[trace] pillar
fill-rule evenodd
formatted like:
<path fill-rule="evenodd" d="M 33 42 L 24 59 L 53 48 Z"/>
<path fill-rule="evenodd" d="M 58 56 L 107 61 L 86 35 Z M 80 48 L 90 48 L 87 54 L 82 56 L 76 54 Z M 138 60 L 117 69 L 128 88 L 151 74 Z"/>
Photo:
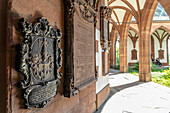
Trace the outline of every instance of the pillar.
<path fill-rule="evenodd" d="M 111 31 L 110 38 L 111 38 L 111 42 L 110 55 L 110 66 L 111 68 L 115 68 L 116 66 L 116 47 L 117 33 L 115 29 L 112 33 Z"/>
<path fill-rule="evenodd" d="M 120 38 L 119 49 L 119 53 L 120 67 L 120 72 L 123 73 L 127 73 L 128 71 L 128 64 L 127 53 L 128 55 L 127 50 L 127 43 L 128 35 L 129 25 L 131 24 L 125 23 L 126 21 L 127 22 L 131 21 L 132 15 L 130 13 L 126 13 L 124 17 L 123 23 L 124 21 L 124 23 L 120 26 Z"/>
<path fill-rule="evenodd" d="M 141 13 L 141 17 L 139 21 L 138 20 L 139 34 L 140 34 L 139 37 L 139 80 L 143 82 L 146 82 L 151 81 L 151 29 L 153 16 L 155 12 L 156 7 L 158 2 L 155 0 L 150 0 L 146 1 L 145 5 Z"/>

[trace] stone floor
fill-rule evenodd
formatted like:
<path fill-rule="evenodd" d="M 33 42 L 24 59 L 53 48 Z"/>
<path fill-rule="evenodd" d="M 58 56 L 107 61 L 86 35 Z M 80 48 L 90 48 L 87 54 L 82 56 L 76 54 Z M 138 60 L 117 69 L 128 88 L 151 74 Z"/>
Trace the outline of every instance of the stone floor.
<path fill-rule="evenodd" d="M 111 89 L 110 90 L 110 95 L 108 99 L 103 105 L 96 113 L 170 113 L 170 88 L 151 82 L 144 83 L 140 82 L 138 82 L 138 77 L 134 75 L 127 73 L 123 73 L 123 74 L 115 72 L 114 70 L 111 70 L 109 80 Z"/>

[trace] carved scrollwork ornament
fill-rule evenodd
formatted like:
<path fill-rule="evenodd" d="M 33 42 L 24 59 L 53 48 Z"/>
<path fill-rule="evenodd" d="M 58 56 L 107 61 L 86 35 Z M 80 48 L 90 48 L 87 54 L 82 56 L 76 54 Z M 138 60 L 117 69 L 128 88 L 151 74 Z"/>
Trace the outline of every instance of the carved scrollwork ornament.
<path fill-rule="evenodd" d="M 100 39 L 101 43 L 101 47 L 104 51 L 109 50 L 110 50 L 111 46 L 111 41 L 108 40 L 104 38 L 102 38 Z M 106 45 L 107 45 L 107 46 L 106 47 Z"/>
<path fill-rule="evenodd" d="M 69 15 L 74 16 L 72 15 L 76 12 L 81 12 L 79 13 L 77 14 L 81 16 L 80 17 L 89 23 L 96 23 L 96 18 L 95 20 L 97 13 L 97 11 L 94 6 L 96 5 L 93 2 L 90 2 L 86 0 L 67 0 L 63 2 L 65 2 L 66 5 L 67 3 L 67 8 L 66 8 Z M 78 6 L 78 8 L 75 8 L 75 6 Z M 91 4 L 94 4 L 94 5 L 91 6 Z"/>
<path fill-rule="evenodd" d="M 18 51 L 18 56 L 19 65 L 17 66 L 20 73 L 24 76 L 24 80 L 20 81 L 20 85 L 24 91 L 23 98 L 24 96 L 25 103 L 24 103 L 26 108 L 36 107 L 41 108 L 42 108 L 49 102 L 51 98 L 55 97 L 58 91 L 58 87 L 60 83 L 60 78 L 62 77 L 62 73 L 59 72 L 60 67 L 61 69 L 62 63 L 62 50 L 59 46 L 60 40 L 62 34 L 60 29 L 54 29 L 51 25 L 50 27 L 49 23 L 46 18 L 42 17 L 38 20 L 38 22 L 33 25 L 33 24 L 28 22 L 23 18 L 19 20 L 19 24 L 18 27 L 20 32 L 23 39 L 22 44 L 20 44 L 20 47 Z"/>
<path fill-rule="evenodd" d="M 103 18 L 107 20 L 108 22 L 111 18 L 112 10 L 106 6 L 103 6 L 99 9 L 101 9 L 101 13 L 99 14 L 101 14 L 101 18 Z"/>
<path fill-rule="evenodd" d="M 69 1 L 70 6 L 68 6 L 69 12 L 68 10 L 69 14 L 70 15 L 74 14 L 75 10 L 75 6 L 74 2 L 73 2 L 70 0 Z"/>
<path fill-rule="evenodd" d="M 81 17 L 85 20 L 90 23 L 96 23 L 97 21 L 96 22 L 95 18 L 97 14 L 96 11 L 97 11 L 94 6 L 96 5 L 93 6 L 93 2 L 88 1 L 86 0 L 87 1 L 80 0 L 76 0 L 76 2 L 79 6 L 79 10 L 81 14 Z M 91 20 L 92 16 L 94 19 L 95 20 Z"/>

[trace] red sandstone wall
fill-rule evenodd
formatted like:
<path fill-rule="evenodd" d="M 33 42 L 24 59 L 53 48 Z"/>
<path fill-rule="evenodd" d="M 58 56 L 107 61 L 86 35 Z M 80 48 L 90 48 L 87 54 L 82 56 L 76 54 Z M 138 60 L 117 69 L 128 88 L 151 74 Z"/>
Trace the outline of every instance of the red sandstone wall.
<path fill-rule="evenodd" d="M 9 24 L 8 22 L 9 37 L 8 37 L 10 41 L 8 42 L 10 45 L 9 49 L 10 53 L 11 56 L 9 57 L 10 61 L 9 66 L 10 64 L 10 71 L 11 69 L 9 76 L 11 77 L 9 81 L 11 87 L 8 92 L 10 95 L 10 100 L 9 98 L 10 105 L 9 110 L 10 110 L 14 113 L 68 113 L 91 113 L 96 110 L 96 84 L 95 82 L 90 86 L 86 89 L 78 94 L 78 95 L 74 96 L 71 98 L 65 98 L 62 93 L 63 91 L 63 79 L 62 81 L 59 90 L 59 94 L 53 99 L 48 104 L 45 108 L 41 109 L 33 108 L 30 110 L 25 110 L 23 104 L 23 100 L 21 97 L 21 90 L 17 87 L 17 83 L 22 79 L 22 75 L 21 75 L 16 71 L 15 62 L 16 51 L 15 48 L 16 45 L 21 42 L 21 38 L 18 33 L 17 28 L 17 21 L 22 17 L 26 18 L 29 22 L 35 22 L 38 17 L 42 17 L 42 16 L 48 19 L 49 23 L 54 27 L 56 26 L 62 30 L 62 33 L 64 33 L 64 11 L 63 0 L 9 0 Z M 63 38 L 62 36 L 61 47 L 63 49 L 64 49 Z M 61 72 L 63 72 L 63 69 L 61 69 Z"/>
<path fill-rule="evenodd" d="M 104 81 L 109 77 L 104 75 L 106 74 L 105 73 L 109 72 L 109 54 L 105 52 L 106 53 L 102 53 L 100 54 L 102 55 L 97 57 L 99 58 L 98 61 L 99 59 L 100 61 L 100 57 L 101 57 L 103 61 L 108 62 L 106 63 L 102 63 L 104 65 L 98 64 L 99 65 L 103 66 L 101 67 L 102 71 L 101 72 L 102 72 L 100 76 L 100 67 L 101 66 L 97 66 L 96 69 L 98 73 L 97 78 L 98 76 L 97 83 L 96 82 L 97 86 L 96 89 L 97 87 L 96 93 L 97 91 L 96 98 L 96 109 L 99 109 L 100 107 L 105 101 L 108 97 L 110 93 L 110 88 L 107 82 L 108 81 Z M 101 6 L 105 6 L 106 5 L 107 7 L 107 4 L 105 4 L 105 0 L 97 0 L 99 1 L 97 7 L 98 5 L 98 13 L 97 18 L 96 29 L 100 31 L 100 8 Z M 102 50 L 98 51 L 98 55 L 100 55 L 99 54 L 101 51 Z M 105 88 L 104 86 L 103 88 L 103 84 L 106 84 Z M 103 75 L 105 76 L 102 76 L 102 74 L 103 72 L 104 73 Z M 100 43 L 99 40 L 97 44 Z M 97 46 L 100 48 L 101 48 L 101 46 Z M 101 62 L 102 62 L 101 60 L 100 64 Z"/>

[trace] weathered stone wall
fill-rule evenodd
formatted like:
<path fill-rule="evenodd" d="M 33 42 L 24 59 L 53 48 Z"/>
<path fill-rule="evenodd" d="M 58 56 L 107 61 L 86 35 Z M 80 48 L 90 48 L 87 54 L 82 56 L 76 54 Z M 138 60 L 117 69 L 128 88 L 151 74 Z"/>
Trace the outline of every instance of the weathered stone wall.
<path fill-rule="evenodd" d="M 63 73 L 63 77 L 61 81 L 61 83 L 59 87 L 59 91 L 58 95 L 49 102 L 46 107 L 42 109 L 34 108 L 33 108 L 29 110 L 24 109 L 23 100 L 21 97 L 21 90 L 17 87 L 17 83 L 22 79 L 23 79 L 23 76 L 16 71 L 16 45 L 20 43 L 21 42 L 21 38 L 17 29 L 17 25 L 18 21 L 20 18 L 24 18 L 28 21 L 32 23 L 36 22 L 38 17 L 45 17 L 53 27 L 57 27 L 64 33 L 64 9 L 63 0 L 9 0 L 8 4 L 9 8 L 9 16 L 8 28 L 9 32 L 8 33 L 9 37 L 6 38 L 10 40 L 6 43 L 9 43 L 10 47 L 8 48 L 10 53 L 9 60 L 11 61 L 9 62 L 10 68 L 10 73 L 7 75 L 11 77 L 12 78 L 8 79 L 9 85 L 8 83 L 9 88 L 8 93 L 10 95 L 9 100 L 10 107 L 7 109 L 13 113 L 68 113 L 91 113 L 96 110 L 96 82 L 94 82 L 88 87 L 78 94 L 70 98 L 67 98 L 63 96 L 63 82 L 64 74 L 63 68 L 59 71 Z M 64 50 L 64 35 L 65 34 L 63 34 L 60 47 Z M 64 58 L 63 60 L 63 65 L 64 63 Z"/>

